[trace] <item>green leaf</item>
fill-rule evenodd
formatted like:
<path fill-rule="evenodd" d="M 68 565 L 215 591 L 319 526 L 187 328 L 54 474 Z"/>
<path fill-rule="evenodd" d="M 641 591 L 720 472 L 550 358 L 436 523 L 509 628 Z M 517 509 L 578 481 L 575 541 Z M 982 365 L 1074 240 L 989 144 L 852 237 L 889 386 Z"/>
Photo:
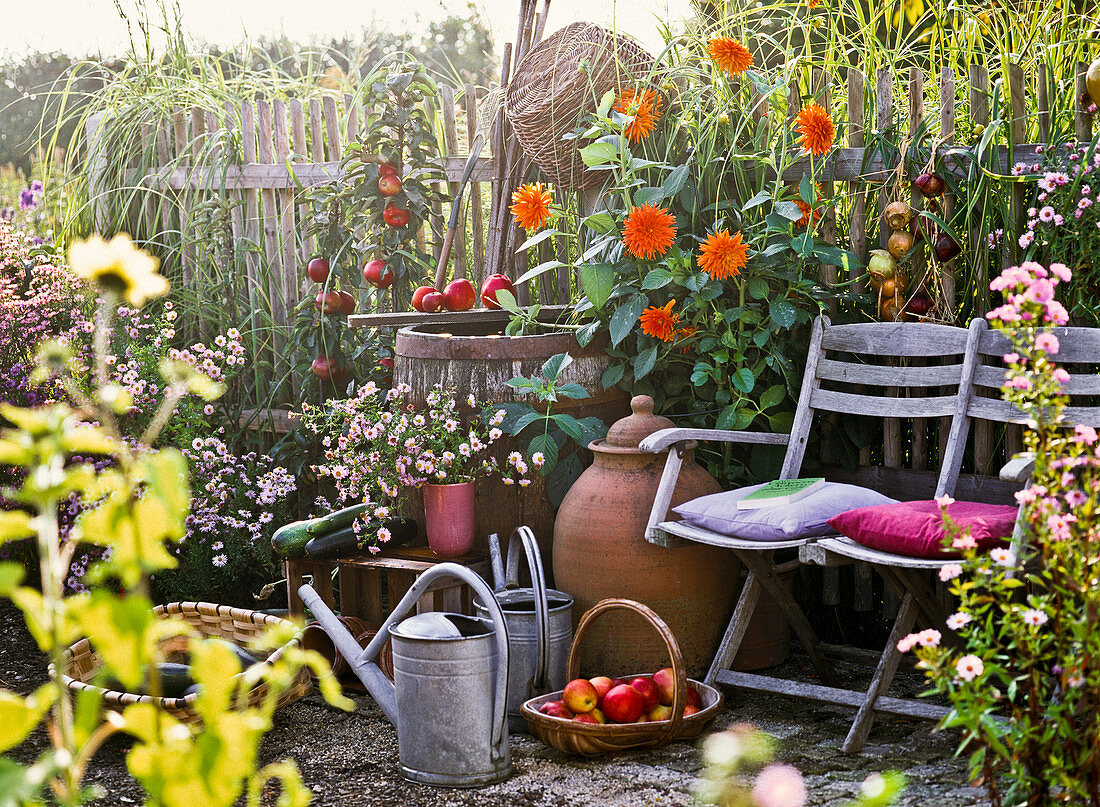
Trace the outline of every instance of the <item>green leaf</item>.
<path fill-rule="evenodd" d="M 663 267 L 658 267 L 651 270 L 643 280 L 641 288 L 647 290 L 659 289 L 673 281 L 673 275 L 669 270 Z"/>
<path fill-rule="evenodd" d="M 589 167 L 601 166 L 614 161 L 618 154 L 618 150 L 614 144 L 603 142 L 596 142 L 588 145 L 581 149 L 579 153 L 584 164 Z"/>
<path fill-rule="evenodd" d="M 741 209 L 745 211 L 771 200 L 772 197 L 770 191 L 761 191 L 755 195 L 744 204 Z"/>
<path fill-rule="evenodd" d="M 566 414 L 555 414 L 550 417 L 558 427 L 573 440 L 579 443 L 585 438 L 585 431 L 582 424 L 573 416 Z"/>
<path fill-rule="evenodd" d="M 640 380 L 649 374 L 653 369 L 655 365 L 657 356 L 657 346 L 654 345 L 642 351 L 633 361 L 635 380 Z"/>
<path fill-rule="evenodd" d="M 784 201 L 775 203 L 774 212 L 783 218 L 793 222 L 799 220 L 803 214 L 795 202 L 789 201 Z"/>
<path fill-rule="evenodd" d="M 601 378 L 601 384 L 604 389 L 608 389 L 619 383 L 623 376 L 625 371 L 625 365 L 616 363 L 610 366 L 605 370 Z"/>
<path fill-rule="evenodd" d="M 615 273 L 610 264 L 587 264 L 580 266 L 579 275 L 582 289 L 589 300 L 595 308 L 602 310 L 610 296 L 614 286 Z"/>
<path fill-rule="evenodd" d="M 760 405 L 761 409 L 767 409 L 777 405 L 785 399 L 786 395 L 786 390 L 785 386 L 777 384 L 770 387 L 763 393 L 760 399 Z"/>
<path fill-rule="evenodd" d="M 609 213 L 605 211 L 601 211 L 588 216 L 582 220 L 583 224 L 599 234 L 606 234 L 612 232 L 616 229 L 616 223 L 614 217 Z"/>
<path fill-rule="evenodd" d="M 771 319 L 781 328 L 788 329 L 792 327 L 797 320 L 797 311 L 793 305 L 785 300 L 775 300 L 770 304 L 769 309 Z"/>
<path fill-rule="evenodd" d="M 589 344 L 602 324 L 599 320 L 595 320 L 576 330 L 576 338 L 579 346 L 583 348 Z"/>
<path fill-rule="evenodd" d="M 811 232 L 808 230 L 791 239 L 791 246 L 798 254 L 804 258 L 810 258 L 814 253 L 814 240 Z"/>
<path fill-rule="evenodd" d="M 733 386 L 741 392 L 747 395 L 752 391 L 755 385 L 755 377 L 749 368 L 742 367 L 732 374 L 731 379 Z"/>
<path fill-rule="evenodd" d="M 511 435 L 515 436 L 521 433 L 522 430 L 533 423 L 543 420 L 545 415 L 538 412 L 529 412 L 522 415 L 514 421 L 509 431 Z M 502 427 L 505 425 L 502 422 Z"/>
<path fill-rule="evenodd" d="M 562 370 L 569 366 L 573 361 L 572 357 L 567 352 L 563 352 L 554 355 L 547 359 L 542 366 L 541 371 L 543 377 L 550 381 L 555 381 L 559 376 Z"/>
<path fill-rule="evenodd" d="M 634 297 L 628 304 L 619 306 L 614 312 L 609 325 L 609 329 L 612 346 L 618 346 L 632 331 L 646 307 L 648 300 L 640 295 Z"/>
<path fill-rule="evenodd" d="M 497 302 L 503 310 L 507 311 L 513 314 L 520 313 L 521 309 L 513 293 L 506 289 L 498 289 L 496 296 Z"/>
<path fill-rule="evenodd" d="M 551 260 L 540 264 L 528 270 L 517 278 L 514 285 L 519 285 L 547 272 L 567 265 L 557 260 Z"/>
<path fill-rule="evenodd" d="M 558 456 L 558 446 L 555 440 L 547 433 L 542 433 L 534 437 L 528 445 L 528 449 L 530 456 L 541 452 L 544 456 L 545 462 L 544 464 L 552 469 L 557 462 Z"/>
<path fill-rule="evenodd" d="M 633 202 L 634 206 L 641 206 L 647 204 L 655 204 L 663 200 L 666 195 L 663 188 L 659 187 L 643 187 L 634 193 L 633 198 Z"/>
<path fill-rule="evenodd" d="M 811 205 L 816 201 L 813 185 L 810 179 L 809 175 L 804 175 L 800 183 L 799 194 L 802 201 Z"/>
<path fill-rule="evenodd" d="M 569 490 L 583 471 L 583 464 L 575 452 L 565 457 L 546 474 L 546 487 L 547 495 L 554 507 L 559 508 Z"/>
<path fill-rule="evenodd" d="M 25 698 L 9 691 L 0 690 L 0 753 L 6 752 L 20 743 L 35 728 L 52 705 L 57 693 L 56 688 L 51 684 L 45 684 L 29 696 Z"/>
<path fill-rule="evenodd" d="M 522 252 L 558 234 L 559 230 L 551 229 L 541 231 L 525 240 L 525 241 L 515 249 L 517 253 Z"/>
<path fill-rule="evenodd" d="M 753 277 L 748 281 L 747 290 L 751 298 L 759 300 L 766 299 L 770 294 L 770 289 L 767 281 L 759 277 Z"/>
<path fill-rule="evenodd" d="M 31 525 L 31 516 L 26 512 L 19 510 L 0 511 L 0 542 L 23 539 L 33 535 L 34 531 Z"/>
<path fill-rule="evenodd" d="M 590 397 L 588 392 L 582 385 L 575 383 L 568 383 L 557 387 L 557 392 L 559 396 L 571 399 L 582 399 Z"/>
<path fill-rule="evenodd" d="M 678 194 L 684 186 L 689 174 L 689 163 L 685 162 L 674 169 L 666 179 L 662 186 L 663 194 L 663 198 L 667 198 L 672 197 Z"/>
<path fill-rule="evenodd" d="M 716 428 L 722 430 L 731 430 L 735 429 L 737 418 L 737 410 L 735 404 L 730 404 L 721 411 L 716 422 Z"/>

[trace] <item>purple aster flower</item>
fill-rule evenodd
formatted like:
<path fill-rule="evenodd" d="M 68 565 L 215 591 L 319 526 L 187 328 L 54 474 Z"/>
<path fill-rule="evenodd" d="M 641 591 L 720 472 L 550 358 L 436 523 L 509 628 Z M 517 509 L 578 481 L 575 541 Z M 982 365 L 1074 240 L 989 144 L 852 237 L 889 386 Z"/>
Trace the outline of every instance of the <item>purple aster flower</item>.
<path fill-rule="evenodd" d="M 10 221 L 14 218 L 15 212 L 15 208 L 7 206 L 0 209 L 0 220 L 6 221 Z"/>
<path fill-rule="evenodd" d="M 19 203 L 20 210 L 30 210 L 35 208 L 39 204 L 34 194 L 29 188 L 25 188 L 20 192 Z"/>
<path fill-rule="evenodd" d="M 39 195 L 44 194 L 44 183 L 40 180 L 33 180 L 30 184 L 30 189 L 34 194 Z"/>

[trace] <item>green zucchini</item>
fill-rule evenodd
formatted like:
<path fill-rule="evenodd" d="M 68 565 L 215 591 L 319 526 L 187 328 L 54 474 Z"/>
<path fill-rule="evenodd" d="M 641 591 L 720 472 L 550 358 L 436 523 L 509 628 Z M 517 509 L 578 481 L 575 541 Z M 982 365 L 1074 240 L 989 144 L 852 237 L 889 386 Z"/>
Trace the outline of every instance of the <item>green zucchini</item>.
<path fill-rule="evenodd" d="M 161 696 L 168 698 L 181 698 L 188 689 L 194 685 L 191 673 L 190 667 L 184 664 L 172 663 L 159 663 L 155 666 L 160 680 Z"/>
<path fill-rule="evenodd" d="M 303 555 L 304 547 L 311 537 L 306 528 L 310 521 L 296 521 L 278 528 L 272 536 L 271 540 L 272 548 L 279 556 L 287 558 L 297 558 Z"/>
<path fill-rule="evenodd" d="M 373 505 L 360 503 L 306 522 L 306 532 L 311 536 L 325 535 L 343 528 L 351 526 L 358 517 L 371 512 Z"/>
<path fill-rule="evenodd" d="M 359 537 L 352 526 L 344 529 L 311 538 L 305 545 L 304 550 L 306 557 L 317 559 L 328 559 L 348 556 L 357 553 Z"/>

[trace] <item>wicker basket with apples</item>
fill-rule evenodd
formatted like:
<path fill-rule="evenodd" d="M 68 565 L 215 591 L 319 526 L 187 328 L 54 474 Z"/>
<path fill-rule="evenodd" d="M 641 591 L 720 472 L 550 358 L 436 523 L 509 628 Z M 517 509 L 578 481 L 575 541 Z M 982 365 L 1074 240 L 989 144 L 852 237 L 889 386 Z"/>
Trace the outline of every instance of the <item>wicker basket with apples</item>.
<path fill-rule="evenodd" d="M 579 622 L 569 655 L 567 673 L 569 681 L 564 690 L 532 698 L 523 704 L 522 712 L 532 735 L 553 747 L 569 753 L 591 756 L 633 748 L 661 745 L 671 741 L 692 739 L 700 735 L 716 715 L 724 698 L 717 689 L 686 677 L 681 651 L 672 632 L 656 613 L 641 603 L 624 599 L 604 599 L 586 612 Z M 580 648 L 592 621 L 606 612 L 619 609 L 633 610 L 647 620 L 666 644 L 671 665 L 653 674 L 632 675 L 617 679 L 601 676 L 589 679 L 579 678 Z"/>

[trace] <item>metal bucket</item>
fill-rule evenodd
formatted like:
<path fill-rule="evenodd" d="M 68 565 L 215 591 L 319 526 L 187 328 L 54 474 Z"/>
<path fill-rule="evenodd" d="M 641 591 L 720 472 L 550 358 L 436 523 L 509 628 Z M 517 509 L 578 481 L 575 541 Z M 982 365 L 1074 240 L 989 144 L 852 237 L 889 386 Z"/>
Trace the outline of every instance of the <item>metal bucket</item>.
<path fill-rule="evenodd" d="M 509 640 L 508 688 L 507 704 L 510 730 L 514 732 L 526 731 L 526 723 L 521 714 L 521 704 L 532 697 L 563 688 L 567 679 L 567 661 L 572 639 L 572 615 L 573 598 L 567 593 L 547 588 L 537 541 L 532 531 L 525 525 L 514 530 L 508 545 L 506 576 L 497 534 L 490 535 L 489 544 L 497 599 L 507 623 Z M 532 588 L 519 588 L 519 547 L 521 543 L 525 553 L 532 583 Z M 478 616 L 489 615 L 481 600 L 474 599 L 474 606 Z"/>
<path fill-rule="evenodd" d="M 301 586 L 299 594 L 397 730 L 401 768 L 406 779 L 425 784 L 449 787 L 477 787 L 501 781 L 512 773 L 506 716 L 507 691 L 508 639 L 506 620 L 488 584 L 469 569 L 453 563 L 438 564 L 422 574 L 398 604 L 366 648 L 362 649 L 309 585 Z M 397 622 L 414 609 L 421 596 L 441 577 L 455 577 L 471 586 L 488 608 L 489 619 L 452 614 L 426 613 Z M 394 680 L 391 684 L 374 661 L 387 640 L 392 643 Z"/>

